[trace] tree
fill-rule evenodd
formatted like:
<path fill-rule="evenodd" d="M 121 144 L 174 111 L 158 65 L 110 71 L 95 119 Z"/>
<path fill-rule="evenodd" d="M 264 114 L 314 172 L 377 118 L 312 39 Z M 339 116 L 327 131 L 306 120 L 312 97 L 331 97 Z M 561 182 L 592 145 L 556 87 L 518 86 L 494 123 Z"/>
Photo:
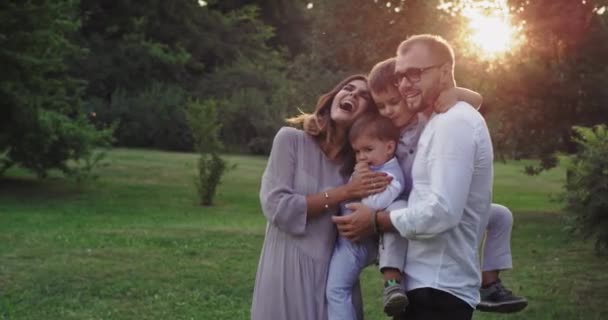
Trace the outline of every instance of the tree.
<path fill-rule="evenodd" d="M 197 91 L 197 97 L 201 99 L 214 99 L 218 101 L 218 118 L 222 125 L 220 136 L 229 148 L 242 152 L 249 151 L 260 153 L 268 153 L 272 142 L 272 138 L 290 110 L 297 111 L 293 97 L 297 95 L 293 90 L 293 82 L 288 77 L 288 69 L 285 51 L 273 49 L 268 43 L 274 34 L 272 28 L 259 21 L 259 10 L 251 5 L 229 12 L 227 21 L 238 29 L 240 40 L 223 45 L 242 49 L 229 65 L 220 65 L 211 73 L 203 78 Z"/>
<path fill-rule="evenodd" d="M 594 238 L 596 253 L 608 253 L 608 202 L 605 196 L 608 192 L 608 130 L 605 125 L 599 125 L 593 128 L 581 127 L 575 127 L 576 136 L 575 141 L 579 147 L 579 151 L 573 156 L 568 168 L 568 175 L 566 185 L 565 202 L 565 209 L 568 214 L 571 229 L 586 238 Z"/>
<path fill-rule="evenodd" d="M 83 23 L 80 39 L 82 46 L 89 48 L 91 54 L 77 62 L 75 68 L 83 78 L 88 79 L 87 96 L 87 110 L 97 112 L 97 122 L 106 125 L 118 121 L 117 139 L 118 145 L 182 150 L 191 149 L 192 138 L 183 116 L 184 104 L 178 106 L 178 100 L 185 100 L 189 97 L 224 101 L 219 118 L 223 125 L 221 137 L 232 148 L 244 151 L 251 140 L 274 133 L 277 124 L 276 120 L 260 119 L 265 115 L 274 115 L 282 112 L 266 112 L 277 106 L 275 92 L 284 92 L 285 53 L 270 46 L 274 34 L 273 29 L 260 21 L 258 7 L 240 4 L 222 9 L 221 3 L 202 6 L 191 0 L 165 1 L 155 0 L 137 1 L 98 1 L 82 0 L 80 7 Z M 183 137 L 183 141 L 138 133 L 134 128 L 149 128 L 152 124 L 157 132 L 162 127 L 166 132 L 179 133 L 173 137 Z M 173 99 L 175 91 L 183 91 L 184 99 Z M 165 103 L 164 112 L 158 112 L 160 102 Z M 242 99 L 243 94 L 254 97 L 253 99 Z M 171 117 L 165 117 L 169 110 L 173 109 Z M 237 117 L 240 123 L 228 122 Z M 146 99 L 153 92 L 155 99 Z M 250 113 L 245 110 L 256 110 L 261 112 Z M 248 105 L 238 105 L 245 100 Z"/>
<path fill-rule="evenodd" d="M 70 40 L 79 25 L 75 9 L 76 2 L 71 0 L 29 2 L 17 1 L 3 1 L 0 5 L 0 63 L 3 67 L 3 71 L 0 75 L 0 102 L 2 109 L 0 132 L 1 173 L 15 163 L 33 171 L 40 177 L 44 177 L 49 169 L 59 169 L 68 174 L 72 172 L 66 161 L 71 159 L 77 160 L 90 155 L 93 147 L 110 143 L 111 134 L 108 130 L 98 131 L 91 125 L 81 110 L 81 102 L 83 83 L 69 75 L 68 62 L 76 56 L 82 54 L 82 50 Z"/>
<path fill-rule="evenodd" d="M 515 23 L 525 23 L 522 31 L 526 40 L 523 46 L 508 53 L 501 59 L 491 62 L 479 60 L 477 52 L 467 50 L 466 45 L 460 45 L 462 35 L 456 38 L 457 50 L 460 54 L 457 75 L 466 74 L 464 85 L 480 91 L 485 96 L 482 111 L 487 112 L 496 152 L 503 156 L 519 158 L 524 157 L 540 159 L 540 165 L 527 167 L 527 172 L 533 174 L 557 165 L 556 152 L 574 152 L 577 146 L 570 139 L 573 125 L 590 126 L 608 121 L 608 95 L 603 85 L 608 81 L 608 69 L 601 67 L 608 53 L 608 44 L 605 40 L 608 36 L 607 16 L 598 14 L 597 8 L 608 4 L 606 1 L 527 1 L 511 0 L 508 5 L 516 10 L 511 11 Z"/>

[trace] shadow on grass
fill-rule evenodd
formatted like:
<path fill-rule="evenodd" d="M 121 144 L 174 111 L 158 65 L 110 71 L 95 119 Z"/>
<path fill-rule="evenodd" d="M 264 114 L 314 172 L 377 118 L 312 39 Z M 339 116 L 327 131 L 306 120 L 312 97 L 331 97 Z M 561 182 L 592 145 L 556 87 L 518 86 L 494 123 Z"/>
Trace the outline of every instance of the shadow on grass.
<path fill-rule="evenodd" d="M 44 179 L 38 179 L 31 177 L 2 177 L 0 180 L 0 199 L 13 197 L 23 201 L 34 200 L 41 200 L 62 198 L 63 199 L 79 195 L 86 192 L 87 187 L 65 178 L 57 177 L 51 177 Z"/>

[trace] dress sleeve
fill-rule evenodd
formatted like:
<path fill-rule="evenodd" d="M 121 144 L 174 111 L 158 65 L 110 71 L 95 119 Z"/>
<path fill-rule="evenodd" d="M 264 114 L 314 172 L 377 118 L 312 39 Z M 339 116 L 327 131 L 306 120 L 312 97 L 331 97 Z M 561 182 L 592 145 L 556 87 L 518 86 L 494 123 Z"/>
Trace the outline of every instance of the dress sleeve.
<path fill-rule="evenodd" d="M 293 128 L 284 127 L 279 130 L 274 139 L 273 144 L 265 172 L 262 177 L 260 195 L 261 206 L 264 214 L 268 221 L 283 231 L 292 234 L 301 234 L 305 233 L 307 218 L 307 210 L 306 195 L 296 193 L 294 190 L 294 180 L 298 159 L 297 148 L 299 136 L 299 131 Z"/>

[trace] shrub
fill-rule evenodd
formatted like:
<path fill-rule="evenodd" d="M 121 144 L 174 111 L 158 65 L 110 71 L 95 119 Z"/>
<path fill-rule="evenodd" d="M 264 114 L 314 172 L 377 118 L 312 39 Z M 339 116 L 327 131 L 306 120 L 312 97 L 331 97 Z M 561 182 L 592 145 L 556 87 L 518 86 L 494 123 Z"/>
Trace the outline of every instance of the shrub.
<path fill-rule="evenodd" d="M 212 205 L 216 190 L 221 181 L 221 177 L 226 170 L 227 164 L 219 155 L 219 151 L 224 147 L 219 138 L 219 134 L 221 125 L 218 121 L 217 112 L 217 102 L 213 100 L 207 100 L 202 102 L 197 100 L 191 100 L 187 106 L 187 121 L 193 135 L 195 149 L 201 154 L 198 163 L 198 174 L 195 181 L 201 204 L 206 206 Z"/>
<path fill-rule="evenodd" d="M 6 154 L 8 158 L 21 166 L 34 172 L 41 178 L 46 177 L 49 169 L 53 168 L 58 169 L 67 175 L 72 174 L 74 168 L 70 168 L 67 160 L 72 160 L 77 162 L 90 157 L 96 148 L 109 146 L 112 139 L 112 129 L 98 130 L 82 115 L 73 119 L 60 113 L 46 110 L 40 110 L 36 114 L 37 118 L 30 122 L 28 132 L 19 137 L 20 143 L 12 147 Z"/>
<path fill-rule="evenodd" d="M 568 214 L 568 219 L 571 230 L 587 239 L 595 237 L 595 249 L 598 254 L 608 252 L 608 131 L 605 125 L 600 125 L 593 128 L 575 127 L 575 134 L 574 141 L 578 144 L 579 150 L 573 157 L 568 169 L 565 198 L 566 202 L 565 210 Z"/>
<path fill-rule="evenodd" d="M 224 160 L 215 153 L 207 154 L 209 153 L 202 153 L 198 161 L 198 174 L 195 181 L 196 186 L 200 200 L 201 205 L 208 206 L 213 204 L 213 199 L 214 199 L 217 187 L 221 181 L 221 177 L 226 170 L 227 164 L 225 160 Z"/>

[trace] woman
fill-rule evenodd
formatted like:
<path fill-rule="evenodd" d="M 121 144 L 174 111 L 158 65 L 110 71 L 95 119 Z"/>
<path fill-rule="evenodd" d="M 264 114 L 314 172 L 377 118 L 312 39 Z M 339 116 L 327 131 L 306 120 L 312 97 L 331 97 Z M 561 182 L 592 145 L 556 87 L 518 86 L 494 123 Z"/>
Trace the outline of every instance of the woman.
<path fill-rule="evenodd" d="M 323 126 L 322 132 L 314 137 L 294 128 L 284 127 L 276 134 L 266 170 L 263 175 L 260 196 L 263 211 L 268 221 L 265 237 L 257 272 L 250 318 L 257 320 L 280 319 L 298 320 L 327 319 L 327 312 L 325 300 L 326 277 L 336 237 L 336 229 L 330 217 L 337 212 L 340 203 L 380 192 L 385 188 L 390 180 L 382 173 L 370 173 L 360 179 L 345 184 L 353 166 L 354 157 L 346 140 L 349 128 L 357 117 L 367 112 L 375 112 L 365 76 L 357 75 L 346 78 L 328 93 L 320 97 L 315 112 Z M 304 117 L 291 118 L 290 123 L 300 123 Z"/>

